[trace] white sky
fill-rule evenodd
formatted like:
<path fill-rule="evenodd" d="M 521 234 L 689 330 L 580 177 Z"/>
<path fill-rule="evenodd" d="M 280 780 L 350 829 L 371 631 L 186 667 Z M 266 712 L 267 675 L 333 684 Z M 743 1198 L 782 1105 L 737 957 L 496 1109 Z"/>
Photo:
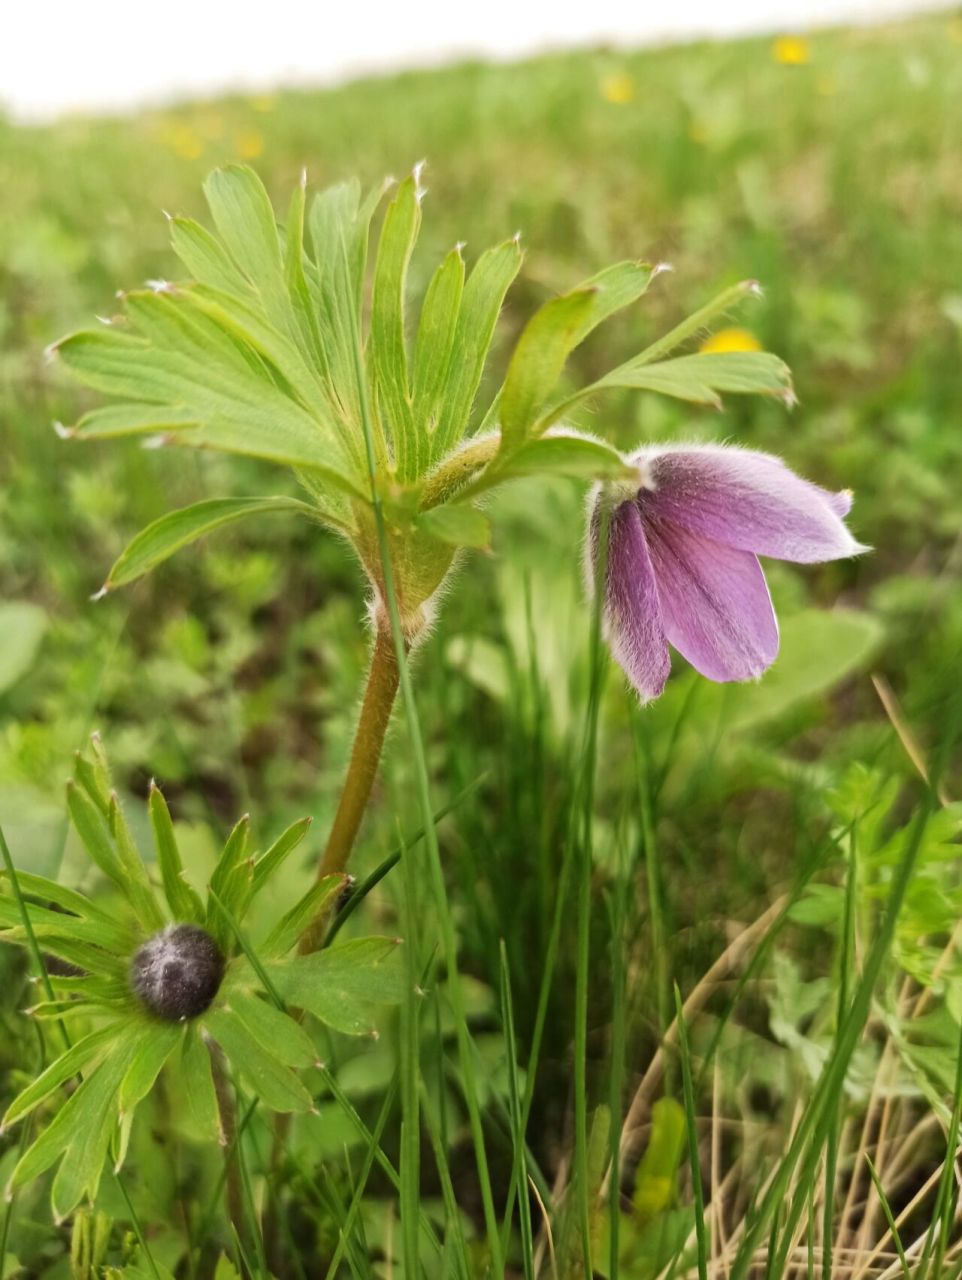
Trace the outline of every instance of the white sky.
<path fill-rule="evenodd" d="M 798 30 L 837 22 L 868 21 L 941 7 L 932 0 L 659 0 L 479 0 L 377 0 L 232 0 L 0 0 L 0 107 L 22 118 L 45 118 L 70 109 L 115 109 L 235 88 L 270 88 L 283 85 L 332 83 L 362 73 L 430 65 L 468 54 L 510 59 L 549 48 L 604 42 L 631 45 L 704 35 Z"/>

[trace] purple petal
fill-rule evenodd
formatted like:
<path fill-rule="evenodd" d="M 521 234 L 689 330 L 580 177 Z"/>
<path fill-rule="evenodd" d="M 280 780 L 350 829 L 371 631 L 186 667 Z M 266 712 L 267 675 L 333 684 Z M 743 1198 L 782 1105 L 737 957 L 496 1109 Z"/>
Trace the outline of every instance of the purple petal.
<path fill-rule="evenodd" d="M 644 525 L 660 599 L 664 631 L 670 643 L 703 675 L 717 682 L 746 680 L 760 675 L 774 661 L 778 650 L 778 627 L 764 575 L 754 554 L 715 542 L 669 522 L 645 518 Z"/>
<path fill-rule="evenodd" d="M 643 512 L 672 522 L 728 546 L 762 555 L 802 563 L 818 562 L 851 556 L 868 549 L 854 540 L 841 518 L 851 508 L 851 493 L 831 493 L 795 475 L 780 459 L 771 455 L 724 446 L 643 449 L 635 455 L 649 484 L 639 494 Z"/>
<path fill-rule="evenodd" d="M 639 510 L 634 502 L 627 502 L 613 510 L 610 519 L 604 613 L 607 640 L 615 658 L 623 669 L 644 702 L 660 696 L 670 672 L 670 659 L 663 629 L 658 590 Z M 589 554 L 595 553 L 599 516 L 592 516 Z"/>

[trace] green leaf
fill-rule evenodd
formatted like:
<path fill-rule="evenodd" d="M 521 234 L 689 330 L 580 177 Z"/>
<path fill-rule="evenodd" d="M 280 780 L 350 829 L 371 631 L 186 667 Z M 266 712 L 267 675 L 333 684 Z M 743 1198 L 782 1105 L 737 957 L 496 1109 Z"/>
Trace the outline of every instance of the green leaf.
<path fill-rule="evenodd" d="M 24 1117 L 58 1088 L 102 1056 L 107 1046 L 113 1042 L 121 1028 L 121 1023 L 115 1022 L 105 1027 L 100 1028 L 86 1035 L 47 1066 L 43 1072 L 14 1098 L 3 1117 L 0 1128 L 5 1129 Z"/>
<path fill-rule="evenodd" d="M 292 1068 L 306 1068 L 314 1065 L 318 1056 L 314 1045 L 307 1033 L 295 1019 L 257 996 L 235 988 L 229 993 L 228 1006 L 265 1050 L 273 1054 L 279 1061 Z"/>
<path fill-rule="evenodd" d="M 415 419 L 429 434 L 435 430 L 440 410 L 440 404 L 449 369 L 455 339 L 458 316 L 464 287 L 465 269 L 459 246 L 449 252 L 433 276 L 422 305 L 415 348 L 412 380 Z"/>
<path fill-rule="evenodd" d="M 116 945 L 121 949 L 129 943 L 129 930 L 119 923 L 116 918 L 99 908 L 87 897 L 52 880 L 18 869 L 16 874 L 22 893 L 29 897 L 39 898 L 44 903 L 52 903 L 71 915 L 97 922 L 108 934 L 102 938 L 105 945 Z M 5 877 L 7 871 L 0 869 L 0 878 Z"/>
<path fill-rule="evenodd" d="M 720 406 L 720 393 L 755 394 L 775 396 L 788 401 L 792 395 L 791 374 L 784 362 L 772 354 L 763 352 L 728 352 L 691 355 L 653 364 L 630 361 L 616 369 L 579 394 L 579 398 L 609 387 L 619 387 L 650 390 L 691 402 Z"/>
<path fill-rule="evenodd" d="M 282 956 L 295 946 L 304 931 L 314 918 L 325 911 L 334 898 L 340 893 L 346 882 L 346 877 L 340 873 L 327 876 L 316 882 L 298 902 L 275 925 L 258 949 L 259 954 L 265 958 Z"/>
<path fill-rule="evenodd" d="M 78 438 L 91 439 L 106 439 L 131 435 L 160 433 L 164 434 L 200 425 L 196 414 L 184 408 L 171 405 L 133 403 L 106 406 L 89 412 L 82 417 L 69 434 Z"/>
<path fill-rule="evenodd" d="M 116 923 L 107 926 L 101 919 L 80 918 L 29 903 L 27 908 L 32 927 L 38 938 L 46 941 L 67 940 L 98 946 L 123 950 L 130 946 L 131 932 Z M 0 924 L 19 927 L 21 920 L 18 903 L 5 896 L 0 896 Z"/>
<path fill-rule="evenodd" d="M 166 921 L 127 822 L 118 796 L 113 792 L 108 816 L 108 824 L 127 879 L 127 893 L 140 920 L 152 929 L 160 929 Z"/>
<path fill-rule="evenodd" d="M 708 328 L 714 321 L 723 316 L 747 297 L 760 297 L 761 291 L 756 280 L 744 280 L 724 290 L 702 307 L 683 320 L 674 328 L 643 350 L 635 359 L 635 363 L 652 363 L 676 349 L 694 336 Z"/>
<path fill-rule="evenodd" d="M 379 241 L 373 281 L 370 346 L 378 401 L 382 416 L 387 419 L 399 480 L 404 483 L 416 478 L 419 449 L 418 435 L 421 428 L 413 417 L 405 336 L 405 297 L 408 267 L 420 227 L 420 193 L 416 173 L 401 183 L 387 210 Z"/>
<path fill-rule="evenodd" d="M 105 584 L 106 589 L 111 590 L 131 582 L 149 572 L 177 551 L 220 527 L 254 515 L 272 512 L 292 512 L 313 518 L 316 514 L 311 506 L 298 500 L 284 497 L 257 497 L 253 498 L 221 498 L 205 500 L 169 513 L 150 524 L 134 538 L 113 566 Z"/>
<path fill-rule="evenodd" d="M 593 290 L 582 288 L 550 301 L 540 308 L 527 324 L 515 348 L 501 395 L 500 409 L 502 449 L 507 453 L 524 441 L 542 406 L 557 382 L 568 356 L 578 341 L 578 334 L 583 331 L 594 306 Z"/>
<path fill-rule="evenodd" d="M 463 291 L 454 340 L 442 397 L 440 418 L 432 439 L 429 462 L 434 462 L 450 450 L 464 435 L 468 427 L 472 406 L 478 389 L 497 320 L 506 292 L 520 269 L 522 254 L 518 241 L 513 239 L 483 253 L 469 276 Z"/>
<path fill-rule="evenodd" d="M 226 1008 L 209 1010 L 203 1017 L 204 1025 L 223 1050 L 232 1064 L 249 1082 L 265 1104 L 272 1110 L 282 1112 L 310 1111 L 313 1107 L 312 1099 L 295 1074 L 260 1043 L 240 1019 Z"/>
<path fill-rule="evenodd" d="M 88 439 L 101 439 L 143 434 L 166 433 L 199 426 L 198 416 L 185 408 L 170 405 L 133 403 L 106 406 L 89 412 L 82 417 L 70 433 L 74 437 Z"/>
<path fill-rule="evenodd" d="M 188 922 L 203 923 L 205 919 L 204 907 L 198 895 L 186 881 L 172 821 L 166 801 L 161 791 L 152 780 L 149 793 L 148 809 L 164 891 L 174 922 Z"/>
<path fill-rule="evenodd" d="M 280 996 L 289 1006 L 306 1009 L 328 1025 L 347 1034 L 374 1034 L 374 1016 L 378 1005 L 402 1003 L 406 995 L 406 981 L 398 939 L 373 937 L 353 941 L 318 952 L 267 965 L 267 970 Z"/>
<path fill-rule="evenodd" d="M 0 605 L 0 695 L 15 684 L 33 667 L 47 624 L 47 614 L 40 606 L 25 602 L 8 602 Z"/>
<path fill-rule="evenodd" d="M 677 1192 L 678 1170 L 686 1139 L 686 1123 L 684 1110 L 675 1099 L 664 1097 L 655 1101 L 651 1109 L 651 1123 L 648 1144 L 639 1166 L 632 1202 L 642 1224 L 648 1222 L 673 1205 Z"/>
<path fill-rule="evenodd" d="M 89 855 L 103 873 L 125 892 L 128 888 L 128 877 L 122 862 L 115 849 L 102 816 L 94 804 L 80 787 L 71 780 L 67 785 L 67 805 L 74 826 Z"/>
<path fill-rule="evenodd" d="M 201 424 L 176 430 L 177 443 L 263 458 L 282 465 L 311 467 L 339 489 L 364 499 L 358 468 L 345 451 L 343 437 L 334 429 L 318 403 L 317 412 L 310 413 L 275 384 L 263 368 L 259 374 L 252 367 L 225 363 L 204 349 L 181 345 L 177 349 L 159 348 L 139 338 L 110 329 L 81 332 L 63 339 L 57 348 L 62 360 L 88 385 L 107 394 L 130 400 L 171 404 Z"/>
<path fill-rule="evenodd" d="M 199 1139 L 224 1141 L 213 1078 L 210 1054 L 197 1024 L 189 1024 L 181 1050 L 178 1066 L 186 1097 L 188 1113 Z"/>
<path fill-rule="evenodd" d="M 228 893 L 228 886 L 239 887 L 232 873 L 241 866 L 247 856 L 250 836 L 250 815 L 244 815 L 234 827 L 215 866 L 210 882 L 210 889 L 221 899 L 222 907 L 212 899 L 208 904 L 207 926 L 223 947 L 228 945 L 232 937 L 230 926 L 224 918 L 224 909 L 233 913 L 237 894 Z"/>
<path fill-rule="evenodd" d="M 138 1045 L 138 1039 L 135 1035 L 119 1041 L 116 1047 L 78 1087 L 16 1164 L 9 1185 L 11 1189 L 24 1184 L 46 1170 L 63 1154 L 66 1173 L 54 1183 L 54 1213 L 62 1219 L 74 1208 L 86 1191 L 95 1194 L 101 1168 L 114 1127 L 111 1116 L 116 1107 L 117 1090 Z"/>
<path fill-rule="evenodd" d="M 280 867 L 292 851 L 298 846 L 312 826 L 313 819 L 308 816 L 292 823 L 265 852 L 255 860 L 253 871 L 254 882 L 253 889 L 256 894 Z"/>
<path fill-rule="evenodd" d="M 279 238 L 272 205 L 262 182 L 254 170 L 246 166 L 232 164 L 211 173 L 204 184 L 204 191 L 215 225 L 231 259 L 240 272 L 258 288 L 269 291 L 275 288 L 282 277 L 282 267 Z"/>
<path fill-rule="evenodd" d="M 207 285 L 235 294 L 243 295 L 252 293 L 250 284 L 220 243 L 209 231 L 194 220 L 175 216 L 170 222 L 171 242 L 174 251 L 194 279 Z"/>
<path fill-rule="evenodd" d="M 529 321 L 516 346 L 501 395 L 499 408 L 502 432 L 502 447 L 507 454 L 530 435 L 538 435 L 550 424 L 550 420 L 538 421 L 539 413 L 558 380 L 569 355 L 596 327 L 616 311 L 636 300 L 646 291 L 654 275 L 652 267 L 636 262 L 624 262 L 605 269 L 581 284 L 574 290 L 545 304 Z"/>
<path fill-rule="evenodd" d="M 490 545 L 490 523 L 487 517 L 473 506 L 461 503 L 455 503 L 433 508 L 419 514 L 417 522 L 419 528 L 442 541 L 457 546 L 466 546 L 484 549 Z"/>
<path fill-rule="evenodd" d="M 118 1105 L 121 1116 L 134 1109 L 151 1090 L 161 1070 L 184 1036 L 185 1028 L 182 1024 L 151 1022 L 142 1037 L 134 1057 L 121 1083 L 118 1096 Z"/>

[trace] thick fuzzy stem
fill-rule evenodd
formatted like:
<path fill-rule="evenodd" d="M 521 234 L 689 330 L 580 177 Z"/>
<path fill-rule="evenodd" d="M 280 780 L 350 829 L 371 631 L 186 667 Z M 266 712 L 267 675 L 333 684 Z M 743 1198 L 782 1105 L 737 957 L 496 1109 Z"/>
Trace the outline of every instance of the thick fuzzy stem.
<path fill-rule="evenodd" d="M 336 814 L 318 870 L 318 878 L 345 871 L 372 789 L 399 683 L 397 658 L 390 628 L 378 626 L 366 688 L 355 735 L 351 757 Z M 327 912 L 313 920 L 300 941 L 300 952 L 308 953 L 318 948 L 323 940 L 328 918 Z"/>

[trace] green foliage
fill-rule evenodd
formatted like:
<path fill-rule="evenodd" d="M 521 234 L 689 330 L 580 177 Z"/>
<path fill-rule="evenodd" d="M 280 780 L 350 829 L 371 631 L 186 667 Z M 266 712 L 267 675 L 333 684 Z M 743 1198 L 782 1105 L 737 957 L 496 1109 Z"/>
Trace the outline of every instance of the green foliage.
<path fill-rule="evenodd" d="M 374 1034 L 375 1017 L 404 996 L 403 977 L 391 963 L 398 940 L 359 938 L 313 956 L 290 956 L 270 964 L 270 978 L 251 960 L 240 930 L 248 911 L 307 829 L 301 821 L 259 856 L 249 854 L 250 820 L 242 818 L 228 838 L 211 874 L 208 905 L 186 881 L 176 833 L 164 796 L 152 783 L 148 805 L 161 881 L 159 892 L 134 844 L 115 794 L 106 792 L 109 776 L 99 739 L 88 756 L 78 756 L 77 781 L 68 784 L 68 805 L 77 831 L 93 863 L 120 891 L 122 908 L 109 916 L 84 896 L 38 876 L 8 870 L 0 905 L 0 942 L 41 944 L 45 953 L 84 971 L 63 980 L 44 975 L 52 1016 L 62 1021 L 77 1012 L 94 1014 L 95 1028 L 67 1047 L 8 1105 L 2 1127 L 19 1122 L 56 1095 L 62 1105 L 17 1161 L 8 1184 L 12 1193 L 60 1160 L 51 1195 L 54 1215 L 61 1221 L 86 1197 L 97 1198 L 103 1164 L 112 1148 L 119 1169 L 129 1146 L 133 1113 L 153 1089 L 163 1068 L 178 1076 L 177 1091 L 187 1098 L 192 1129 L 202 1138 L 220 1130 L 210 1054 L 225 1054 L 269 1110 L 311 1112 L 314 1099 L 295 1073 L 314 1066 L 318 1056 L 310 1036 L 297 1020 L 266 1001 L 279 991 L 328 1026 L 354 1034 Z M 141 1002 L 129 974 L 137 948 L 166 924 L 205 922 L 226 957 L 226 971 L 211 1007 L 186 1022 L 160 1022 Z M 281 956 L 295 945 L 303 930 L 343 886 L 343 877 L 329 877 L 321 889 L 278 921 L 265 943 L 264 954 Z M 59 1091 L 79 1077 L 80 1083 L 64 1100 Z"/>
<path fill-rule="evenodd" d="M 258 817 L 257 850 L 309 810 L 323 839 L 348 751 L 366 645 L 358 630 L 358 582 L 342 547 L 305 520 L 236 521 L 95 608 L 86 601 L 137 528 L 222 494 L 298 497 L 335 527 L 370 496 L 335 498 L 325 476 L 239 457 L 161 447 L 201 426 L 182 405 L 134 400 L 107 407 L 39 355 L 50 339 L 100 312 L 121 332 L 115 286 L 166 275 L 230 336 L 223 350 L 262 344 L 252 369 L 286 365 L 285 385 L 310 390 L 275 300 L 272 323 L 197 197 L 205 171 L 251 154 L 276 205 L 283 276 L 309 336 L 311 370 L 328 358 L 345 406 L 358 405 L 352 351 L 321 351 L 304 259 L 317 260 L 308 200 L 295 175 L 376 177 L 425 152 L 433 168 L 426 223 L 407 265 L 405 335 L 414 420 L 436 423 L 456 372 L 469 387 L 478 351 L 453 348 L 466 278 L 484 248 L 521 226 L 527 255 L 509 240 L 495 265 L 512 278 L 457 449 L 465 479 L 442 494 L 427 471 L 421 512 L 402 482 L 391 524 L 409 536 L 427 509 L 470 510 L 487 488 L 486 529 L 470 514 L 459 533 L 491 547 L 448 587 L 447 605 L 414 665 L 435 808 L 472 789 L 437 826 L 506 1268 L 523 1271 L 519 1196 L 507 1197 L 518 1162 L 512 1088 L 527 1106 L 525 1133 L 534 1252 L 551 1275 L 545 1218 L 558 1230 L 570 1144 L 574 916 L 562 868 L 588 693 L 587 629 L 577 556 L 585 480 L 614 477 L 639 439 L 738 441 L 778 453 L 823 485 L 857 488 L 853 525 L 877 553 L 857 564 L 769 574 L 783 631 L 780 662 L 758 686 L 718 691 L 678 670 L 663 700 L 638 719 L 613 671 L 604 688 L 594 809 L 587 1110 L 609 1099 L 615 1049 L 612 974 L 625 975 L 623 1102 L 628 1107 L 659 1046 L 659 971 L 706 998 L 688 1024 L 705 1172 L 718 1170 L 726 1196 L 707 1208 L 718 1241 L 737 1242 L 836 1044 L 852 819 L 858 815 L 853 993 L 915 804 L 914 773 L 867 677 L 885 675 L 920 759 L 933 768 L 962 652 L 956 414 L 962 265 L 951 135 L 962 92 L 955 19 L 942 14 L 893 28 L 813 34 L 806 64 L 776 63 L 769 39 L 640 52 L 580 51 L 509 66 L 467 65 L 331 89 L 183 104 L 119 119 L 0 126 L 0 428 L 5 466 L 0 527 L 2 600 L 43 610 L 44 639 L 0 693 L 0 815 L 36 917 L 80 967 L 134 947 L 120 891 L 92 868 L 73 830 L 64 845 L 63 764 L 96 724 L 110 741 L 115 778 L 93 803 L 107 824 L 111 789 L 142 796 L 156 774 L 171 804 L 183 878 L 200 900 L 230 820 L 248 809 Z M 933 812 L 864 1034 L 833 1108 L 838 1142 L 832 1269 L 900 1274 L 899 1243 L 917 1270 L 934 1213 L 952 1118 L 960 1018 L 953 810 Z M 277 1274 L 353 1274 L 400 1273 L 398 1035 L 392 1017 L 379 1018 L 380 1041 L 329 1033 L 309 1016 L 303 1025 L 328 1069 L 295 1067 L 322 1116 L 298 1112 L 276 1147 L 266 1111 L 241 1112 L 242 1150 L 266 1230 L 278 1240 Z M 205 1043 L 189 1034 L 136 1112 L 120 1183 L 101 1178 L 97 1216 L 75 1215 L 78 1262 L 111 1277 L 244 1274 L 223 1206 L 217 1110 Z M 416 1238 L 427 1277 L 483 1274 L 486 1254 L 448 982 L 427 970 L 438 939 L 433 911 L 414 901 L 422 953 L 415 1080 L 422 1100 Z M 572 350 L 541 412 L 610 443 L 549 431 L 479 472 L 468 454 L 499 426 L 496 394 L 529 318 L 609 263 L 669 255 L 677 273 Z M 750 291 L 730 281 L 760 276 L 766 295 L 738 312 L 750 336 L 791 363 L 802 404 L 789 419 L 776 396 L 728 397 L 722 414 L 688 400 L 611 388 L 565 409 L 567 401 L 643 351 L 654 366 L 694 352 Z M 100 1025 L 126 979 L 51 975 L 54 1002 L 23 982 L 23 955 L 4 947 L 0 1084 L 6 1105 L 58 1058 L 60 1005 L 76 1043 Z M 679 1168 L 672 1198 L 642 1227 L 629 1207 L 651 1139 L 651 1111 L 624 1126 L 620 1277 L 695 1274 L 691 1184 Z M 392 738 L 358 852 L 360 881 L 422 825 L 401 723 Z M 69 1234 L 49 1225 L 50 1174 L 22 1186 L 0 1216 L 7 1273 L 64 1275 Z M 785 1214 L 803 1205 L 788 1265 L 801 1276 L 825 1267 L 826 1139 L 816 1174 L 797 1176 L 755 1259 L 776 1276 Z M 244 917 L 241 935 L 256 956 L 277 921 L 311 889 L 314 840 L 300 825 Z M 361 197 L 345 187 L 349 297 L 363 297 L 373 421 L 393 430 L 375 380 Z M 357 928 L 404 934 L 397 872 L 386 869 L 338 939 Z M 67 1080 L 3 1135 L 1 1182 L 72 1086 Z M 276 1011 L 231 932 L 240 997 Z M 499 1001 L 503 938 L 514 1019 L 515 1087 Z M 603 902 L 617 890 L 627 903 L 618 964 Z M 679 1106 L 680 1082 L 669 1053 L 668 1074 L 647 1096 Z M 83 423 L 84 446 L 55 439 L 49 420 Z M 761 934 L 752 926 L 785 893 L 793 905 Z M 745 942 L 722 975 L 698 985 L 733 940 Z M 26 940 L 14 900 L 1 894 L 4 927 Z M 132 834 L 147 851 L 150 829 L 127 801 Z M 18 654 L 17 628 L 5 625 L 0 663 Z M 648 894 L 664 913 L 657 956 Z M 948 767 L 945 797 L 960 796 L 957 765 Z M 426 525 L 443 572 L 449 547 Z"/>
<path fill-rule="evenodd" d="M 104 592 L 131 582 L 198 537 L 250 514 L 279 509 L 310 515 L 351 538 L 383 609 L 383 585 L 371 511 L 372 480 L 394 533 L 398 597 L 409 626 L 446 576 L 456 546 L 487 547 L 487 520 L 466 498 L 520 474 L 570 474 L 599 479 L 623 469 L 619 453 L 567 427 L 561 437 L 531 448 L 576 402 L 611 388 L 630 387 L 718 405 L 720 391 L 791 396 L 785 364 L 765 354 L 695 354 L 656 364 L 646 351 L 561 403 L 548 406 L 569 355 L 602 321 L 644 295 L 656 271 L 632 261 L 607 268 L 539 309 L 520 336 L 504 382 L 482 419 L 481 449 L 463 450 L 473 431 L 472 413 L 502 302 L 523 261 L 517 238 L 484 252 L 466 279 L 459 250 L 442 262 L 424 301 L 413 359 L 408 356 L 405 324 L 409 268 L 421 223 L 419 170 L 401 183 L 384 216 L 377 244 L 369 326 L 361 305 L 370 223 L 382 193 L 375 190 L 362 205 L 357 185 L 331 187 L 306 207 L 303 184 L 293 196 L 287 226 L 278 224 L 266 190 L 252 169 L 235 165 L 213 172 L 204 188 L 217 236 L 182 218 L 172 220 L 173 247 L 195 280 L 123 294 L 124 315 L 98 330 L 75 333 L 55 345 L 61 360 L 93 388 L 131 403 L 87 414 L 70 434 L 91 439 L 160 430 L 171 443 L 248 455 L 294 468 L 311 495 L 310 504 L 281 497 L 212 499 L 159 518 L 134 539 L 106 577 Z M 729 292 L 708 310 L 721 311 L 734 300 Z M 368 423 L 375 473 L 367 473 Z M 306 215 L 314 255 L 303 240 Z M 670 347 L 683 341 L 688 331 L 677 331 Z"/>

